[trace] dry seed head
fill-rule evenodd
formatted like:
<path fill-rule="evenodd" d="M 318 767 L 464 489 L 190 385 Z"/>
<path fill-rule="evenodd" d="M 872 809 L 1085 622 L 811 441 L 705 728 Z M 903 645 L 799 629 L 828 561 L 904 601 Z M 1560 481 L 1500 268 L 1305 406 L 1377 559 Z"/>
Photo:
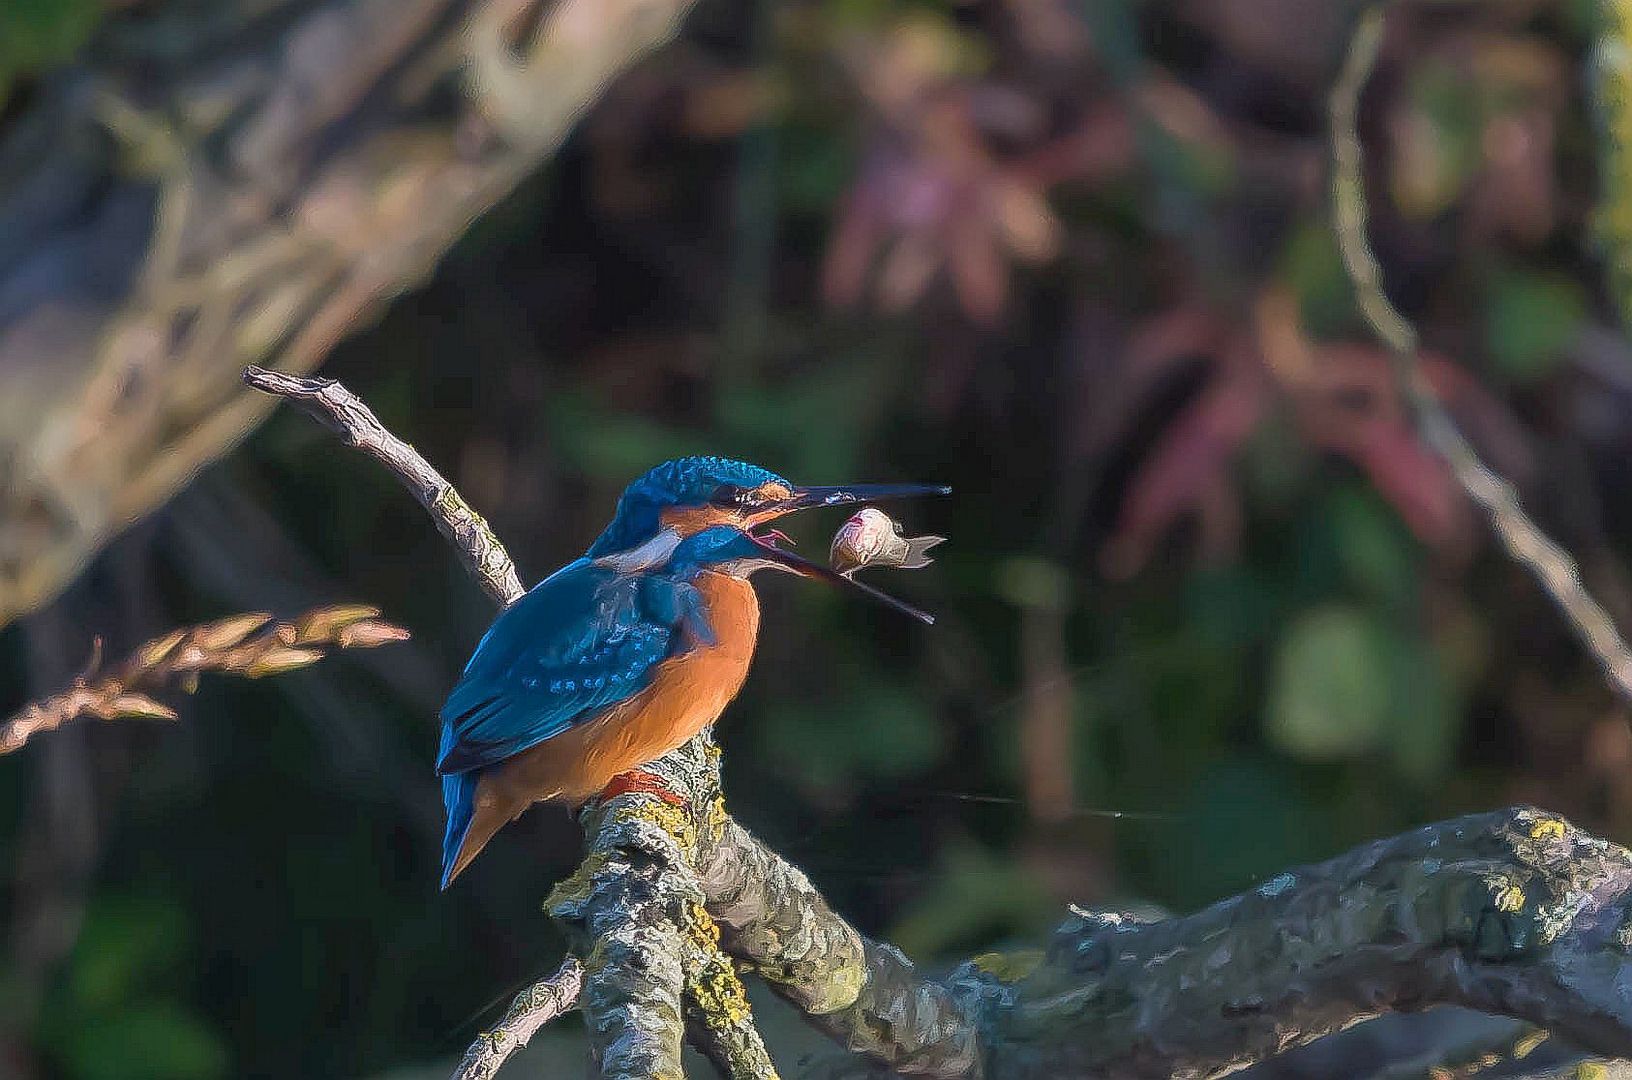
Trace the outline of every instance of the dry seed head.
<path fill-rule="evenodd" d="M 143 644 L 115 669 L 101 673 L 101 644 L 98 639 L 85 672 L 58 694 L 29 705 L 0 725 L 0 755 L 17 750 L 36 732 L 52 730 L 79 717 L 177 719 L 176 712 L 146 692 L 173 686 L 189 694 L 197 691 L 202 670 L 219 671 L 259 678 L 307 666 L 324 657 L 324 646 L 370 647 L 408 639 L 408 632 L 378 618 L 378 609 L 368 605 L 336 605 L 312 611 L 290 622 L 273 622 L 268 614 L 252 613 L 230 617 L 196 627 L 179 629 Z"/>
<path fill-rule="evenodd" d="M 285 672 L 307 666 L 321 659 L 324 654 L 316 650 L 275 646 L 261 655 L 242 669 L 242 674 L 250 678 L 256 678 Z"/>
<path fill-rule="evenodd" d="M 336 641 L 343 648 L 359 647 L 368 648 L 390 643 L 407 640 L 410 636 L 407 630 L 386 622 L 370 618 L 344 627 L 339 630 Z"/>
<path fill-rule="evenodd" d="M 178 720 L 176 711 L 159 702 L 139 693 L 127 692 L 115 696 L 109 704 L 109 708 L 114 716 L 161 720 Z"/>
<path fill-rule="evenodd" d="M 205 653 L 196 643 L 187 642 L 172 660 L 174 666 L 184 669 L 195 670 L 207 664 L 209 658 Z"/>
<path fill-rule="evenodd" d="M 156 665 L 168 657 L 188 634 L 187 629 L 183 628 L 174 631 L 160 638 L 147 642 L 138 649 L 135 655 L 136 665 L 142 668 L 148 668 Z"/>
<path fill-rule="evenodd" d="M 307 644 L 319 641 L 327 642 L 335 640 L 335 635 L 353 624 L 377 618 L 381 613 L 378 608 L 367 605 L 335 605 L 318 609 L 304 615 L 293 624 L 296 632 L 295 644 Z"/>
<path fill-rule="evenodd" d="M 193 644 L 207 653 L 230 648 L 243 642 L 249 635 L 265 626 L 273 617 L 268 613 L 247 613 L 200 626 L 193 633 Z"/>

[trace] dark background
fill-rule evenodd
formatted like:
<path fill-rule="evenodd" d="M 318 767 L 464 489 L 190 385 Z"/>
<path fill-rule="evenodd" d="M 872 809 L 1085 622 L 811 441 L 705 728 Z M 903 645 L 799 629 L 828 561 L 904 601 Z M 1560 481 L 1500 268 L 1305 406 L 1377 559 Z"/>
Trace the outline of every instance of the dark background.
<path fill-rule="evenodd" d="M 1410 430 L 1379 351 L 1355 312 L 1328 218 L 1325 105 L 1353 8 L 1298 0 L 705 2 L 674 45 L 614 83 L 556 158 L 468 232 L 427 281 L 337 348 L 325 365 L 452 478 L 506 540 L 528 584 L 583 551 L 628 480 L 659 460 L 693 451 L 742 456 L 803 483 L 915 479 L 953 484 L 955 498 L 898 508 L 910 531 L 950 536 L 933 569 L 880 582 L 940 615 L 932 630 L 804 581 L 761 581 L 766 626 L 749 684 L 719 726 L 732 811 L 811 876 L 856 925 L 931 963 L 1043 934 L 1069 902 L 1191 908 L 1362 840 L 1463 811 L 1534 800 L 1620 842 L 1632 841 L 1632 734 L 1593 661 Z M 168 627 L 242 611 L 365 600 L 413 631 L 414 641 L 255 684 L 207 677 L 176 725 L 81 723 L 0 762 L 0 915 L 10 922 L 8 1054 L 20 1074 L 81 1079 L 437 1075 L 481 1026 L 477 1011 L 556 963 L 561 948 L 539 903 L 577 861 L 578 833 L 563 811 L 539 808 L 503 833 L 449 894 L 436 893 L 442 809 L 431 774 L 438 704 L 492 613 L 420 510 L 379 468 L 285 409 L 159 512 L 124 531 L 60 600 L 0 633 L 0 703 L 9 708 L 62 686 L 102 634 L 113 656 Z M 1586 77 L 1599 34 L 1587 2 L 1514 1 L 1399 9 L 1362 116 L 1378 248 L 1394 296 L 1423 331 L 1430 378 L 1471 438 L 1582 564 L 1586 581 L 1615 617 L 1627 616 L 1632 368 L 1593 222 L 1601 152 Z M 0 8 L 0 95 L 8 115 L 110 15 L 92 0 L 5 0 Z M 802 516 L 789 531 L 820 553 L 838 519 Z"/>

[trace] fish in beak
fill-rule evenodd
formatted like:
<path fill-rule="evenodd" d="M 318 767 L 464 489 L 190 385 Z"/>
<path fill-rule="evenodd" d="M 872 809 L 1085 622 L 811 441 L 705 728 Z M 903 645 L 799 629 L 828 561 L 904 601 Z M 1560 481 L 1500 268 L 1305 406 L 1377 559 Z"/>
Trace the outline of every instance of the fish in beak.
<path fill-rule="evenodd" d="M 787 495 L 757 507 L 752 517 L 755 526 L 771 521 L 798 510 L 906 498 L 951 494 L 950 486 L 923 484 L 872 484 L 858 485 L 794 488 Z M 777 540 L 787 538 L 777 530 L 752 529 L 747 533 L 759 548 L 767 562 L 782 570 L 837 586 L 856 590 L 878 602 L 929 625 L 934 623 L 933 616 L 864 582 L 858 581 L 829 567 L 804 558 L 778 545 Z"/>

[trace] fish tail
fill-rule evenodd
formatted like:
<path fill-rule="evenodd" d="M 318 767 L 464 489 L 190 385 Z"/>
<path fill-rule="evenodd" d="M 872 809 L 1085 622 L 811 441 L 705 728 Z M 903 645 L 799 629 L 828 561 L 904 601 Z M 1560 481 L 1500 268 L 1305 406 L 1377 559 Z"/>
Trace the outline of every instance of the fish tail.
<path fill-rule="evenodd" d="M 945 537 L 927 535 L 906 539 L 907 550 L 900 565 L 904 569 L 918 569 L 929 565 L 933 561 L 927 554 L 930 549 L 945 541 Z"/>

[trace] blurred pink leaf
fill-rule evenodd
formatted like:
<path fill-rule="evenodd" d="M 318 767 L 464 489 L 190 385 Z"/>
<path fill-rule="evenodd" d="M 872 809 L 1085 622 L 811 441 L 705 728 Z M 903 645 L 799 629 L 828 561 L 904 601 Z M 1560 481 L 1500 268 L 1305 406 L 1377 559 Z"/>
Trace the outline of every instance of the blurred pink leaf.
<path fill-rule="evenodd" d="M 1267 383 L 1250 370 L 1232 367 L 1224 370 L 1206 390 L 1174 420 L 1129 484 L 1116 528 L 1102 555 L 1102 570 L 1113 579 L 1127 577 L 1144 567 L 1156 542 L 1184 513 L 1202 513 L 1204 546 L 1217 552 L 1233 544 L 1233 493 L 1228 493 L 1228 469 L 1238 450 L 1257 425 L 1267 404 Z"/>
<path fill-rule="evenodd" d="M 879 131 L 834 226 L 823 268 L 824 293 L 830 305 L 851 306 L 866 294 L 869 275 L 878 264 L 877 300 L 886 310 L 901 310 L 920 300 L 943 271 L 969 320 L 988 326 L 998 320 L 1007 299 L 1010 263 L 1039 266 L 1055 258 L 1063 244 L 1063 229 L 1047 200 L 1048 187 L 1072 177 L 1098 176 L 1129 163 L 1133 153 L 1131 133 L 1120 111 L 1098 111 L 1071 133 L 1030 153 L 1002 159 L 992 153 L 977 113 L 1005 126 L 1007 137 L 1039 125 L 992 88 L 970 83 L 922 86 L 915 94 L 894 86 Z"/>

